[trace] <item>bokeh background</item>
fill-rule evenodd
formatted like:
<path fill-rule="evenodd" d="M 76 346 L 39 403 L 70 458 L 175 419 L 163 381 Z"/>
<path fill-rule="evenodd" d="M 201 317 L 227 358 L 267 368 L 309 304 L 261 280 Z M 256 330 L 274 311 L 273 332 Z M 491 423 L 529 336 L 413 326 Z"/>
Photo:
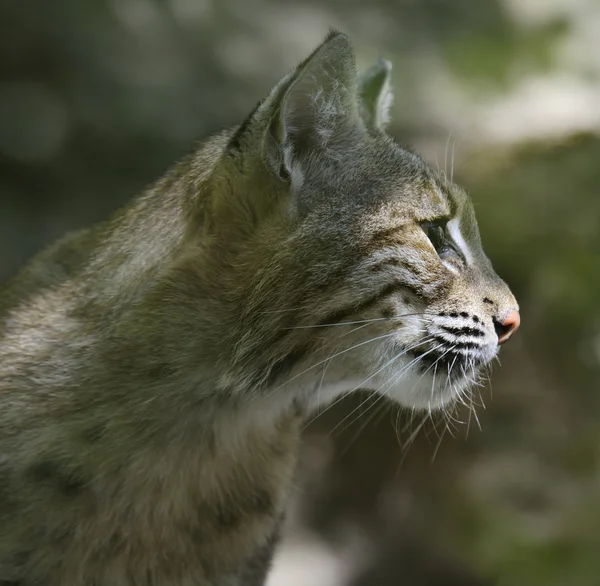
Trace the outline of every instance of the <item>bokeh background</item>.
<path fill-rule="evenodd" d="M 331 24 L 352 35 L 361 69 L 382 55 L 393 61 L 395 98 L 391 132 L 462 183 L 474 198 L 486 250 L 521 302 L 522 328 L 502 352 L 502 367 L 494 369 L 493 384 L 482 387 L 475 414 L 458 409 L 447 432 L 443 420 L 427 421 L 411 442 L 421 421 L 357 395 L 339 403 L 308 425 L 289 524 L 268 586 L 458 586 L 485 585 L 596 586 L 600 584 L 600 6 L 596 0 L 316 0 L 309 2 L 262 0 L 10 0 L 0 3 L 0 281 L 11 275 L 32 254 L 64 232 L 102 218 L 157 177 L 205 135 L 241 121 L 274 83 L 317 45 Z"/>

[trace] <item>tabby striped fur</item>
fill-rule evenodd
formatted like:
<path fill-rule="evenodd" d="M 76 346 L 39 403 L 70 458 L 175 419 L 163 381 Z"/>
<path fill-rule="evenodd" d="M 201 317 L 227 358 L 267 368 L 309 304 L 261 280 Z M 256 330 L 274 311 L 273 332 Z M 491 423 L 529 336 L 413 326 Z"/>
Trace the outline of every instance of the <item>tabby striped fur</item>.
<path fill-rule="evenodd" d="M 333 32 L 307 60 L 280 82 L 240 127 L 208 140 L 147 191 L 106 222 L 64 238 L 34 260 L 0 292 L 0 581 L 23 586 L 250 586 L 263 584 L 290 488 L 301 421 L 307 413 L 356 388 L 371 389 L 411 408 L 437 409 L 462 397 L 476 372 L 497 354 L 497 324 L 518 306 L 482 251 L 471 203 L 463 191 L 384 133 L 390 101 L 390 63 L 383 61 L 357 79 L 352 48 L 344 35 Z M 440 224 L 446 249 L 437 252 L 423 227 Z"/>

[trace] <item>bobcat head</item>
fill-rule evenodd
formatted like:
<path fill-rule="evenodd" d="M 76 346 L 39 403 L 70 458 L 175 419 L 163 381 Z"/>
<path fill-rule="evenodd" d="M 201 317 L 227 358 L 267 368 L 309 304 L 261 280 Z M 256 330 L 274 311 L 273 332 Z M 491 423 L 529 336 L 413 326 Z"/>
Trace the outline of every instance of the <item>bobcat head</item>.
<path fill-rule="evenodd" d="M 291 74 L 285 77 L 229 139 L 211 179 L 211 201 L 207 212 L 216 272 L 236 307 L 229 315 L 232 336 L 227 339 L 228 367 L 220 382 L 223 388 L 246 387 L 254 394 L 297 396 L 314 406 L 353 389 L 372 389 L 407 407 L 435 409 L 460 398 L 519 325 L 518 304 L 505 283 L 498 276 L 483 251 L 472 204 L 463 190 L 385 133 L 391 101 L 389 62 L 382 61 L 358 78 L 353 51 L 346 36 L 335 32 Z"/>

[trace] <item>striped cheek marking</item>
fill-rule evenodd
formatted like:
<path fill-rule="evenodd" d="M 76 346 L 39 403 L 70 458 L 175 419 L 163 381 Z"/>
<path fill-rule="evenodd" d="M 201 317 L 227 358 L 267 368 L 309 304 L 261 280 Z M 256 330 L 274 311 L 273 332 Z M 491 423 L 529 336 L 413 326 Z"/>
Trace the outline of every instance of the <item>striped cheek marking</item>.
<path fill-rule="evenodd" d="M 468 246 L 461 233 L 459 225 L 459 218 L 455 217 L 447 223 L 447 229 L 450 236 L 463 255 L 467 265 L 471 265 L 473 262 L 473 257 L 471 252 Z"/>

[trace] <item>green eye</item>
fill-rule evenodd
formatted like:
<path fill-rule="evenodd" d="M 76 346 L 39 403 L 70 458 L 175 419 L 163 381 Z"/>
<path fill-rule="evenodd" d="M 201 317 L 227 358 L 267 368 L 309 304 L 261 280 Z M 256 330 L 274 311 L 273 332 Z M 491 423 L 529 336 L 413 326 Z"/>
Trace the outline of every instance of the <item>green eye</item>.
<path fill-rule="evenodd" d="M 445 223 L 435 222 L 425 222 L 421 226 L 438 254 L 442 252 L 446 243 L 446 234 Z"/>

